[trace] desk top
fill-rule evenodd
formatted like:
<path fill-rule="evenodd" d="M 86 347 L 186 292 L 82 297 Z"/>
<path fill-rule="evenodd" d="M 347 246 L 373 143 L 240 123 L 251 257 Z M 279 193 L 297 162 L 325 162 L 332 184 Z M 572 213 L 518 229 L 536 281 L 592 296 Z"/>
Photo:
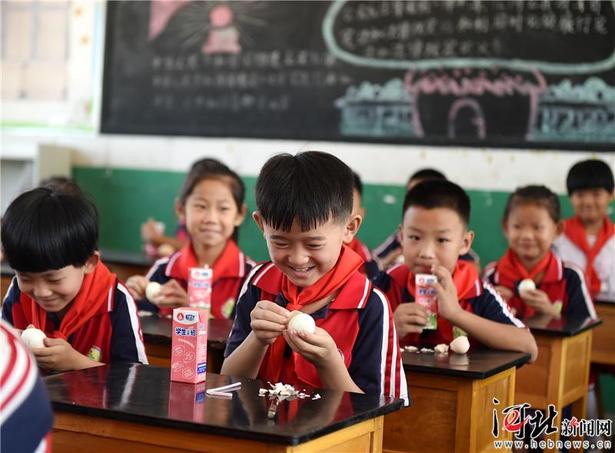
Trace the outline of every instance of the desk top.
<path fill-rule="evenodd" d="M 592 329 L 602 324 L 602 320 L 593 320 L 590 318 L 566 318 L 566 317 L 547 319 L 540 317 L 533 317 L 523 321 L 530 329 L 533 334 L 542 334 L 551 336 L 568 337 L 577 335 L 587 330 Z"/>
<path fill-rule="evenodd" d="M 611 305 L 615 306 L 615 300 L 609 300 L 603 299 L 601 300 L 595 300 L 594 302 L 595 304 L 606 305 Z"/>
<path fill-rule="evenodd" d="M 494 350 L 472 350 L 465 354 L 458 354 L 450 352 L 448 354 L 424 353 L 404 352 L 401 357 L 406 371 L 426 373 L 444 376 L 453 376 L 471 379 L 485 379 L 509 368 L 521 366 L 530 360 L 530 354 L 518 352 Z M 408 378 L 411 386 L 412 379 Z"/>
<path fill-rule="evenodd" d="M 154 259 L 147 257 L 143 252 L 137 252 L 104 248 L 100 250 L 101 254 L 101 258 L 104 263 L 114 263 L 147 267 L 153 266 Z"/>
<path fill-rule="evenodd" d="M 172 319 L 158 316 L 157 314 L 153 314 L 152 316 L 140 316 L 140 324 L 145 342 L 159 344 L 171 344 L 172 323 Z M 209 319 L 208 342 L 210 346 L 220 345 L 224 348 L 232 327 L 233 321 L 228 319 Z"/>
<path fill-rule="evenodd" d="M 259 388 L 267 386 L 262 381 L 230 377 L 214 374 L 207 374 L 207 383 L 189 384 L 170 382 L 169 369 L 137 364 L 112 364 L 47 377 L 45 380 L 54 409 L 72 413 L 143 424 L 287 445 L 296 445 L 369 419 L 395 411 L 402 407 L 402 400 L 387 399 L 381 401 L 379 396 L 347 393 L 338 391 L 309 390 L 310 394 L 318 393 L 322 398 L 317 400 L 308 399 L 280 402 L 274 419 L 267 418 L 271 401 L 266 397 L 258 397 Z M 233 393 L 232 398 L 223 398 L 206 395 L 204 390 L 239 381 L 243 384 L 241 388 Z"/>

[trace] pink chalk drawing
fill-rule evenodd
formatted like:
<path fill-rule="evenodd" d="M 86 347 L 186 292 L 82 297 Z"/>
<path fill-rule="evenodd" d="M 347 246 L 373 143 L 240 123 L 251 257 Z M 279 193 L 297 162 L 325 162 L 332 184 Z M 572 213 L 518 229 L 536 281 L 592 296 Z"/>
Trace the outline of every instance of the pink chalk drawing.
<path fill-rule="evenodd" d="M 149 29 L 148 39 L 152 40 L 158 36 L 166 27 L 172 16 L 180 9 L 188 4 L 190 0 L 151 0 L 150 12 Z"/>
<path fill-rule="evenodd" d="M 482 139 L 486 139 L 486 124 L 483 111 L 479 103 L 474 98 L 462 98 L 455 101 L 449 110 L 448 119 L 448 125 L 447 134 L 449 138 L 455 138 L 457 134 L 455 125 L 458 113 L 463 109 L 470 109 L 473 115 L 471 119 L 471 123 L 475 127 L 477 138 Z"/>
<path fill-rule="evenodd" d="M 234 17 L 233 12 L 229 6 L 225 4 L 220 4 L 211 9 L 209 14 L 210 26 L 208 37 L 202 48 L 202 52 L 205 54 L 227 53 L 236 54 L 241 52 L 241 47 L 239 44 L 239 33 L 233 24 Z"/>
<path fill-rule="evenodd" d="M 529 100 L 529 111 L 526 132 L 526 137 L 529 135 L 536 121 L 539 96 L 547 90 L 547 83 L 541 72 L 534 69 L 529 73 L 532 77 L 501 71 L 494 70 L 489 74 L 483 70 L 478 72 L 468 69 L 455 69 L 452 73 L 431 71 L 418 75 L 415 70 L 406 72 L 404 84 L 407 91 L 410 95 L 413 106 L 412 124 L 418 137 L 424 137 L 425 133 L 419 109 L 419 101 L 421 96 L 437 94 L 444 96 L 460 97 L 450 107 L 448 117 L 448 133 L 455 129 L 455 125 L 451 125 L 451 121 L 455 121 L 460 110 L 465 107 L 469 107 L 478 115 L 474 119 L 479 136 L 483 132 L 486 138 L 487 130 L 480 102 L 480 97 L 487 94 L 502 98 L 516 95 L 527 96 Z"/>

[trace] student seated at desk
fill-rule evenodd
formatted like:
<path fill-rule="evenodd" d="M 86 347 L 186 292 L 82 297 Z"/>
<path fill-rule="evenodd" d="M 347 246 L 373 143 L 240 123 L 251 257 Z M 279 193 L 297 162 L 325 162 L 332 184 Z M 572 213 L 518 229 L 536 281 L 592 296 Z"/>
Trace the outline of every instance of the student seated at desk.
<path fill-rule="evenodd" d="M 7 260 L 16 273 L 2 305 L 2 318 L 21 331 L 31 325 L 45 332 L 44 347 L 31 349 L 39 366 L 50 371 L 78 370 L 116 361 L 147 363 L 134 301 L 127 290 L 100 260 L 98 248 L 98 216 L 95 206 L 84 195 L 58 192 L 45 188 L 38 188 L 21 194 L 9 206 L 2 221 L 1 238 Z"/>
<path fill-rule="evenodd" d="M 435 346 L 440 343 L 450 343 L 456 335 L 457 329 L 462 329 L 473 339 L 491 348 L 531 353 L 533 361 L 538 353 L 534 338 L 519 320 L 514 317 L 492 287 L 481 283 L 477 269 L 474 265 L 459 258 L 470 249 L 475 234 L 468 229 L 470 214 L 470 200 L 464 190 L 454 183 L 443 180 L 430 180 L 417 185 L 408 191 L 404 200 L 401 233 L 402 248 L 405 264 L 397 265 L 381 275 L 378 283 L 385 292 L 394 311 L 395 324 L 403 344 Z M 415 274 L 434 274 L 438 281 L 432 285 L 437 293 L 438 310 L 437 317 L 437 329 L 431 330 L 424 329 L 428 321 L 426 309 L 415 303 Z"/>
<path fill-rule="evenodd" d="M 373 252 L 374 258 L 378 265 L 381 271 L 385 271 L 396 264 L 400 264 L 404 262 L 401 241 L 401 235 L 399 229 L 389 235 Z M 439 171 L 431 168 L 424 168 L 413 173 L 408 180 L 407 185 L 407 190 L 411 189 L 418 184 L 424 181 L 433 180 L 447 180 L 446 176 Z M 459 258 L 465 261 L 474 262 L 477 268 L 480 269 L 480 262 L 479 257 L 474 250 L 471 249 Z"/>
<path fill-rule="evenodd" d="M 364 260 L 364 264 L 360 270 L 371 280 L 374 280 L 379 274 L 378 264 L 373 258 L 369 248 L 355 236 L 348 246 Z M 359 215 L 364 220 L 366 210 L 362 203 L 363 185 L 359 175 L 355 172 L 353 172 L 353 215 Z"/>
<path fill-rule="evenodd" d="M 237 297 L 243 283 L 254 263 L 241 252 L 237 245 L 239 227 L 243 221 L 247 208 L 244 202 L 245 194 L 245 186 L 240 177 L 224 164 L 214 159 L 205 158 L 193 164 L 183 185 L 177 208 L 178 214 L 185 223 L 191 240 L 172 256 L 158 260 L 146 276 L 132 276 L 127 281 L 127 285 L 134 297 L 139 300 L 139 308 L 164 314 L 171 314 L 173 307 L 188 306 L 187 286 L 190 268 L 209 266 L 213 269 L 211 304 L 211 316 L 215 318 L 232 318 Z M 145 290 L 150 281 L 162 284 L 159 294 L 151 300 L 145 299 Z"/>
<path fill-rule="evenodd" d="M 50 437 L 53 421 L 53 414 L 46 388 L 40 377 L 34 361 L 27 348 L 19 339 L 11 327 L 0 319 L 0 389 L 0 406 L 1 410 L 0 423 L 0 451 L 8 453 L 15 452 L 38 452 L 43 453 L 51 450 Z"/>
<path fill-rule="evenodd" d="M 614 178 L 611 169 L 605 162 L 598 160 L 586 160 L 575 164 L 570 170 L 567 177 L 567 191 L 575 211 L 575 216 L 564 221 L 563 233 L 555 240 L 554 247 L 557 254 L 564 260 L 575 264 L 584 270 L 586 282 L 591 296 L 599 300 L 615 301 L 615 225 L 608 216 L 608 208 L 614 197 Z"/>
<path fill-rule="evenodd" d="M 391 313 L 386 299 L 360 271 L 364 261 L 345 244 L 350 243 L 360 226 L 362 217 L 352 214 L 353 171 L 333 155 L 312 151 L 292 155 L 284 154 L 273 157 L 263 167 L 256 183 L 256 212 L 252 215 L 264 235 L 272 262 L 261 264 L 253 270 L 242 290 L 233 327 L 227 343 L 222 374 L 242 376 L 276 382 L 403 398 L 407 401 L 407 387 Z M 295 310 L 309 314 L 315 321 L 316 327 L 313 333 L 288 328 L 289 319 Z"/>
<path fill-rule="evenodd" d="M 502 222 L 503 228 L 509 247 L 500 260 L 487 266 L 484 274 L 485 280 L 494 285 L 498 292 L 507 303 L 516 316 L 522 319 L 535 315 L 577 317 L 583 319 L 587 317 L 596 318 L 596 313 L 581 271 L 575 266 L 563 262 L 551 249 L 554 240 L 561 231 L 559 198 L 545 186 L 531 186 L 519 188 L 509 196 L 504 212 Z M 525 289 L 519 286 L 522 280 L 531 280 L 536 288 Z"/>

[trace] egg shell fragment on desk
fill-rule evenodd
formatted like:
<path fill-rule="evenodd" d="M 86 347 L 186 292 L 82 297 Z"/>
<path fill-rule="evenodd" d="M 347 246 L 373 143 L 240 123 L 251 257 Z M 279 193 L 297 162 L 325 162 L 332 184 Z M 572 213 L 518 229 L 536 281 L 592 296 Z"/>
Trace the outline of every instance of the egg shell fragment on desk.
<path fill-rule="evenodd" d="M 450 349 L 454 352 L 458 354 L 465 354 L 469 350 L 470 344 L 468 338 L 465 336 L 460 336 L 453 340 L 450 344 Z"/>

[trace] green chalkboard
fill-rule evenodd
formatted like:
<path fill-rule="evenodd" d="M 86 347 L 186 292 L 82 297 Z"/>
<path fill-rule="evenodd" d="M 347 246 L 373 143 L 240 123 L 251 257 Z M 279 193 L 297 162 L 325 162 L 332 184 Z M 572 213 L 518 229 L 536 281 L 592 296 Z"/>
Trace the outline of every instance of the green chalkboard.
<path fill-rule="evenodd" d="M 494 1 L 237 1 L 109 1 L 107 11 L 101 130 L 110 133 L 250 137 L 508 147 L 612 150 L 615 146 L 615 1 L 498 0 Z"/>

